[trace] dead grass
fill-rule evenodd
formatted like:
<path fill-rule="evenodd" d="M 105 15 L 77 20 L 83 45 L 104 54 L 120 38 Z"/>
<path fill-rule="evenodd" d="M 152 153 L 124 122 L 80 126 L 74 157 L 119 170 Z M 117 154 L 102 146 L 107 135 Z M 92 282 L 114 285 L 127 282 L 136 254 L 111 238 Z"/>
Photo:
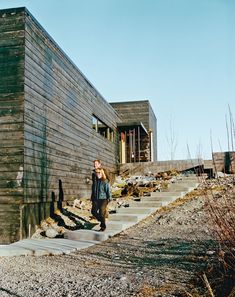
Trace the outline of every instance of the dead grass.
<path fill-rule="evenodd" d="M 143 284 L 140 288 L 136 296 L 139 297 L 143 297 L 170 296 L 172 295 L 182 297 L 205 297 L 201 295 L 193 289 L 191 292 L 186 291 L 183 287 L 175 284 L 169 284 L 163 285 L 159 287 L 155 287 L 148 284 Z"/>

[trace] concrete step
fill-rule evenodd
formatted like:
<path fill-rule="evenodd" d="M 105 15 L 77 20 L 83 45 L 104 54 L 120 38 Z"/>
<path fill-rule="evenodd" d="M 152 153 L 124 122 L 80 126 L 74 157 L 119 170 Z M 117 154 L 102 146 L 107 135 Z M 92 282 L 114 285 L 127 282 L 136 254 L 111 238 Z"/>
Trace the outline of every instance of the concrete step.
<path fill-rule="evenodd" d="M 166 197 L 162 197 L 164 198 L 158 197 L 150 197 L 146 199 L 144 198 L 142 201 L 142 203 L 159 203 L 157 202 L 161 203 L 162 206 L 166 206 L 167 205 L 173 201 L 174 201 L 178 198 Z"/>
<path fill-rule="evenodd" d="M 110 231 L 114 232 L 118 232 L 117 233 L 121 231 L 119 230 L 123 230 L 127 228 L 131 225 L 133 224 L 130 222 L 125 222 L 109 220 L 111 219 L 109 217 L 106 221 L 106 230 L 112 232 Z M 92 230 L 97 231 L 100 229 L 100 225 L 96 225 Z"/>
<path fill-rule="evenodd" d="M 33 255 L 40 256 L 44 255 L 48 255 L 52 254 L 53 255 L 57 255 L 66 254 L 70 252 L 70 249 L 56 246 L 55 244 L 49 243 L 49 239 L 26 239 L 22 240 L 12 244 L 12 246 L 18 247 L 21 248 L 29 249 L 33 251 Z"/>
<path fill-rule="evenodd" d="M 155 197 L 157 196 L 153 197 L 155 196 L 151 197 L 151 196 L 149 197 L 144 197 L 142 200 L 142 202 L 170 202 L 174 201 L 179 198 L 181 198 L 181 196 L 163 196 Z"/>
<path fill-rule="evenodd" d="M 163 206 L 162 202 L 156 201 L 150 202 L 152 201 L 148 202 L 144 202 L 140 201 L 141 202 L 132 202 L 130 203 L 131 207 L 136 207 L 147 208 L 145 207 L 157 209 Z"/>
<path fill-rule="evenodd" d="M 67 231 L 64 233 L 64 237 L 67 239 L 73 240 L 84 241 L 93 241 L 100 242 L 108 239 L 110 235 L 104 232 L 100 232 L 95 230 L 76 230 L 74 231 Z"/>
<path fill-rule="evenodd" d="M 29 255 L 40 256 L 54 254 L 52 255 L 68 254 L 71 252 L 81 249 L 86 248 L 99 242 L 95 241 L 77 241 L 65 239 L 61 238 L 62 239 L 58 239 L 54 238 L 56 239 L 25 239 L 14 243 L 10 245 L 11 249 L 13 246 L 14 248 L 19 250 L 24 249 L 27 251 L 29 250 L 31 252 L 27 254 Z"/>
<path fill-rule="evenodd" d="M 79 250 L 93 245 L 99 243 L 98 241 L 90 240 L 86 240 L 82 241 L 72 240 L 61 238 L 55 238 L 51 239 L 48 239 L 57 246 L 65 246 L 69 247 L 74 250 Z"/>
<path fill-rule="evenodd" d="M 67 254 L 76 250 L 86 248 L 90 246 L 101 242 L 135 224 L 157 210 L 161 207 L 185 195 L 197 187 L 198 183 L 191 176 L 190 179 L 179 181 L 170 185 L 168 190 L 160 192 L 154 192 L 147 196 L 141 197 L 140 201 L 136 201 L 132 200 L 128 201 L 130 207 L 122 207 L 117 209 L 117 213 L 113 214 L 110 214 L 107 220 L 107 229 L 103 232 L 99 232 L 100 227 L 98 223 L 92 230 L 86 230 L 66 231 L 63 239 L 27 239 L 19 241 L 10 245 L 0 245 L 0 256 L 18 256 L 25 255 L 23 256 L 32 255 L 38 256 L 54 254 L 53 255 Z"/>
<path fill-rule="evenodd" d="M 195 181 L 198 182 L 199 178 L 199 177 L 195 175 L 196 176 L 186 176 L 182 177 L 182 181 L 183 180 L 189 181 L 187 180 L 191 181 Z"/>
<path fill-rule="evenodd" d="M 132 226 L 135 225 L 136 222 L 127 222 L 111 221 L 107 220 L 106 223 L 106 230 L 104 232 L 100 232 L 105 234 L 109 237 L 113 236 Z M 100 226 L 96 226 L 92 229 L 95 231 L 98 231 L 100 228 Z"/>
<path fill-rule="evenodd" d="M 171 192 L 185 192 L 186 195 L 187 193 L 192 191 L 193 189 L 194 191 L 194 187 L 188 187 L 181 185 L 170 185 L 168 189 L 170 193 Z M 165 192 L 167 192 L 166 190 Z"/>
<path fill-rule="evenodd" d="M 30 256 L 34 255 L 34 251 L 30 249 L 24 248 L 25 247 L 12 246 L 12 244 L 8 245 L 0 245 L 0 257 L 5 257 L 22 256 Z M 46 251 L 45 254 L 46 256 Z"/>
<path fill-rule="evenodd" d="M 117 209 L 117 213 L 123 213 L 140 214 L 145 214 L 147 215 L 152 213 L 155 209 L 153 208 L 145 208 L 137 207 L 133 207 L 123 208 L 121 207 Z"/>
<path fill-rule="evenodd" d="M 199 184 L 198 182 L 190 181 L 180 181 L 180 182 L 169 184 L 172 186 L 176 185 L 177 187 L 177 185 L 181 186 L 190 187 L 190 188 L 192 187 L 196 188 Z"/>
<path fill-rule="evenodd" d="M 135 222 L 135 223 L 147 216 L 144 214 L 134 214 L 130 212 L 128 213 L 118 213 L 110 215 L 109 216 L 109 221 L 113 221 L 128 222 Z"/>
<path fill-rule="evenodd" d="M 152 191 L 151 196 L 144 196 L 147 197 L 178 197 L 176 198 L 182 197 L 187 193 L 183 191 L 177 191 L 173 192 L 169 191 L 164 191 L 166 192 L 153 192 Z"/>

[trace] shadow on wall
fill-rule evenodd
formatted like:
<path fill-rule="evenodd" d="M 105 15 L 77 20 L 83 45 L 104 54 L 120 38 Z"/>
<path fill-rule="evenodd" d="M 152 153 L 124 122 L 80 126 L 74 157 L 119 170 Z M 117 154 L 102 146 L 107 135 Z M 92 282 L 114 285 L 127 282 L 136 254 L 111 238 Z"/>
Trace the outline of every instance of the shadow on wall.
<path fill-rule="evenodd" d="M 63 186 L 62 185 L 62 180 L 59 180 L 59 195 L 58 199 L 59 198 L 57 202 L 57 206 L 56 208 L 62 211 L 64 198 Z M 55 193 L 52 190 L 51 194 L 50 211 L 50 217 L 53 218 L 55 214 L 55 210 L 56 199 Z"/>
<path fill-rule="evenodd" d="M 232 173 L 233 169 L 232 171 L 232 159 L 230 153 L 231 152 L 225 152 L 224 161 L 224 172 L 227 174 Z"/>
<path fill-rule="evenodd" d="M 50 169 L 51 162 L 48 157 L 47 148 L 47 118 L 46 114 L 38 119 L 40 126 L 42 134 L 41 142 L 38 144 L 38 138 L 32 139 L 32 151 L 33 149 L 32 165 L 26 164 L 25 172 L 23 180 L 25 193 L 24 198 L 24 204 L 22 208 L 21 214 L 22 228 L 22 233 L 21 238 L 29 237 L 34 230 L 36 225 L 40 223 L 43 219 L 49 215 L 50 211 L 50 201 L 48 201 L 49 180 L 50 176 L 49 167 Z"/>

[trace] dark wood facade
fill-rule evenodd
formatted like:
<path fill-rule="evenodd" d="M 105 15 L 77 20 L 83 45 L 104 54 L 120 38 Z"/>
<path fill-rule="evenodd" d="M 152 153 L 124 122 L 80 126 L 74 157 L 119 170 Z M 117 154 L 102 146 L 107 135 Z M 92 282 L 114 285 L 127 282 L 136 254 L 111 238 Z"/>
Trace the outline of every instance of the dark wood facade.
<path fill-rule="evenodd" d="M 125 132 L 126 140 L 126 162 L 138 162 L 157 161 L 157 121 L 156 117 L 148 100 L 142 100 L 138 101 L 116 102 L 110 103 L 117 112 L 121 118 L 122 122 L 119 129 L 120 132 Z M 131 149 L 133 152 L 133 157 L 131 157 Z M 130 143 L 133 142 L 133 143 L 130 149 Z M 134 142 L 132 139 L 134 133 Z M 121 127 L 125 126 L 125 130 Z"/>
<path fill-rule="evenodd" d="M 213 152 L 212 155 L 213 164 L 215 172 L 222 172 L 228 174 L 232 173 L 233 175 L 235 172 L 235 152 L 233 151 L 229 151 L 225 152 Z"/>
<path fill-rule="evenodd" d="M 71 200 L 78 197 L 90 195 L 90 186 L 87 182 L 91 175 L 92 163 L 93 159 L 101 159 L 109 171 L 115 172 L 117 168 L 117 123 L 121 121 L 116 112 L 99 93 L 53 40 L 25 8 L 18 9 L 0 10 L 0 156 L 0 172 L 1 176 L 0 193 L 0 243 L 8 243 L 28 236 L 30 226 L 32 227 L 49 214 L 50 208 L 54 200 Z M 93 117 L 102 119 L 102 123 L 113 132 L 113 142 L 93 129 Z"/>

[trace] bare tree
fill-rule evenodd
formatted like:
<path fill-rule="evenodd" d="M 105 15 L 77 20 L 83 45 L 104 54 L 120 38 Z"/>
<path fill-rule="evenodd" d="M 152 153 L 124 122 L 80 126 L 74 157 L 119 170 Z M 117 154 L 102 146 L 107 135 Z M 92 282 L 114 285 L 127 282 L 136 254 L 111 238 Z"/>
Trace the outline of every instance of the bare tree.
<path fill-rule="evenodd" d="M 228 151 L 230 151 L 230 140 L 229 129 L 228 124 L 227 115 L 225 115 L 226 126 L 227 138 Z"/>
<path fill-rule="evenodd" d="M 230 128 L 230 132 L 231 146 L 231 150 L 234 151 L 234 146 L 233 142 L 235 134 L 234 136 L 234 125 L 233 116 L 231 110 L 230 105 L 228 105 L 229 112 Z"/>
<path fill-rule="evenodd" d="M 172 119 L 171 117 L 170 122 L 170 128 L 169 137 L 167 134 L 167 142 L 169 146 L 170 150 L 170 160 L 174 160 L 176 150 L 178 142 L 177 144 L 177 138 L 175 133 L 174 126 Z"/>

